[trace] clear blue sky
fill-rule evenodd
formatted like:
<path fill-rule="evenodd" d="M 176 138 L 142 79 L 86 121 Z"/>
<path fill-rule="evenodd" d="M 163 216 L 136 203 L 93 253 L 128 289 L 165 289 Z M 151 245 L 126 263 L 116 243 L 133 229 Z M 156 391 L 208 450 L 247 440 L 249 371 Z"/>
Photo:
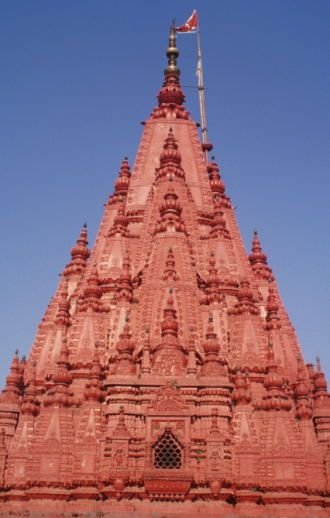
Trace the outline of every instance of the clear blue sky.
<path fill-rule="evenodd" d="M 0 210 L 2 241 L 0 260 L 0 336 L 1 350 L 0 381 L 2 385 L 15 349 L 28 354 L 39 321 L 53 292 L 82 224 L 87 221 L 92 242 L 104 207 L 124 154 L 133 162 L 141 132 L 140 122 L 151 113 L 162 80 L 169 23 L 174 18 L 182 24 L 196 7 L 200 13 L 207 100 L 209 134 L 229 193 L 234 203 L 245 242 L 249 249 L 253 228 L 258 229 L 271 266 L 275 272 L 286 307 L 297 331 L 307 361 L 312 361 L 319 353 L 325 371 L 330 374 L 329 330 L 330 284 L 329 266 L 330 248 L 329 222 L 330 126 L 330 57 L 330 0 L 213 0 L 177 1 L 134 0 L 118 2 L 106 0 L 1 0 L 0 5 Z M 195 85 L 196 50 L 194 36 L 185 35 L 179 41 L 183 85 Z M 185 87 L 188 108 L 198 118 L 196 90 Z"/>

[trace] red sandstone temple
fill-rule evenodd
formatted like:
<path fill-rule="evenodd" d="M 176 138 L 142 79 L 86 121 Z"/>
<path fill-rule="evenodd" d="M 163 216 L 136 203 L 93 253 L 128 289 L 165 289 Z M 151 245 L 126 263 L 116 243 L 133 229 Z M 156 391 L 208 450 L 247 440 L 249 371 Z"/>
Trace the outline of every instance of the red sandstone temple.
<path fill-rule="evenodd" d="M 293 328 L 280 297 L 278 287 L 261 246 L 258 234 L 254 233 L 251 254 L 246 253 L 218 165 L 205 159 L 207 145 L 202 146 L 196 125 L 184 105 L 184 95 L 180 85 L 175 33 L 172 29 L 167 53 L 168 64 L 156 107 L 145 124 L 134 167 L 123 159 L 113 193 L 108 200 L 93 249 L 88 248 L 87 229 L 83 227 L 39 328 L 28 360 L 14 357 L 0 401 L 0 516 L 144 516 L 196 516 L 201 513 L 219 517 L 325 517 L 330 515 L 330 403 L 326 381 L 319 362 L 306 365 Z"/>

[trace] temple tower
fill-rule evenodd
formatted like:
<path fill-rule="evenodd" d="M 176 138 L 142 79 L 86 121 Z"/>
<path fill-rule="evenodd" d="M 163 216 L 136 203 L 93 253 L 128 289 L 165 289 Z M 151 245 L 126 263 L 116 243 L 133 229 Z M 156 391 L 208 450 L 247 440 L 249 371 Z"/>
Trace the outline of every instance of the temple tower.
<path fill-rule="evenodd" d="M 89 250 L 86 225 L 82 229 L 39 328 L 27 361 L 15 355 L 0 400 L 0 516 L 15 513 L 75 513 L 106 516 L 118 511 L 143 516 L 207 512 L 211 516 L 279 516 L 328 517 L 330 502 L 330 401 L 326 382 L 319 361 L 316 366 L 306 365 L 258 234 L 254 232 L 251 255 L 246 253 L 218 163 L 206 160 L 197 127 L 184 105 L 185 98 L 180 83 L 175 30 L 171 28 L 164 79 L 158 95 L 158 103 L 145 123 L 135 162 L 131 168 L 126 157 L 122 161 L 113 194 L 108 199 L 94 246 Z"/>

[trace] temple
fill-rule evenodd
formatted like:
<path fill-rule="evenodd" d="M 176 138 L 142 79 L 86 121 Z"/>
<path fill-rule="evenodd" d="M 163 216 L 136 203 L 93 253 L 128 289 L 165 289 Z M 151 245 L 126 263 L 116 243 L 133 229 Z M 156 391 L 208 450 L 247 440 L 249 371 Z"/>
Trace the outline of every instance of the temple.
<path fill-rule="evenodd" d="M 206 511 L 209 516 L 322 518 L 330 515 L 330 401 L 325 378 L 320 365 L 305 364 L 295 332 L 280 297 L 278 287 L 256 231 L 253 236 L 251 253 L 245 251 L 232 205 L 216 162 L 205 158 L 212 145 L 201 142 L 197 127 L 184 105 L 185 98 L 180 83 L 175 29 L 171 29 L 163 84 L 158 94 L 158 103 L 145 123 L 134 166 L 124 157 L 112 193 L 107 202 L 93 249 L 88 248 L 87 227 L 83 227 L 59 280 L 59 284 L 39 326 L 29 358 L 21 359 L 15 353 L 0 401 L 0 516 L 138 516 L 196 516 Z"/>

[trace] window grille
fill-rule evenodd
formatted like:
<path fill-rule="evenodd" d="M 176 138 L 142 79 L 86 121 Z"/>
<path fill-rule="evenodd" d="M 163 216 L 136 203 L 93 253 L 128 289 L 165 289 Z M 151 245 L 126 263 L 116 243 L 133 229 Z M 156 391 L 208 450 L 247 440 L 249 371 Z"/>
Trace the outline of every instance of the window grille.
<path fill-rule="evenodd" d="M 156 444 L 154 448 L 154 467 L 158 469 L 180 469 L 182 465 L 182 452 L 178 442 L 170 431 L 166 431 L 159 440 Z"/>

